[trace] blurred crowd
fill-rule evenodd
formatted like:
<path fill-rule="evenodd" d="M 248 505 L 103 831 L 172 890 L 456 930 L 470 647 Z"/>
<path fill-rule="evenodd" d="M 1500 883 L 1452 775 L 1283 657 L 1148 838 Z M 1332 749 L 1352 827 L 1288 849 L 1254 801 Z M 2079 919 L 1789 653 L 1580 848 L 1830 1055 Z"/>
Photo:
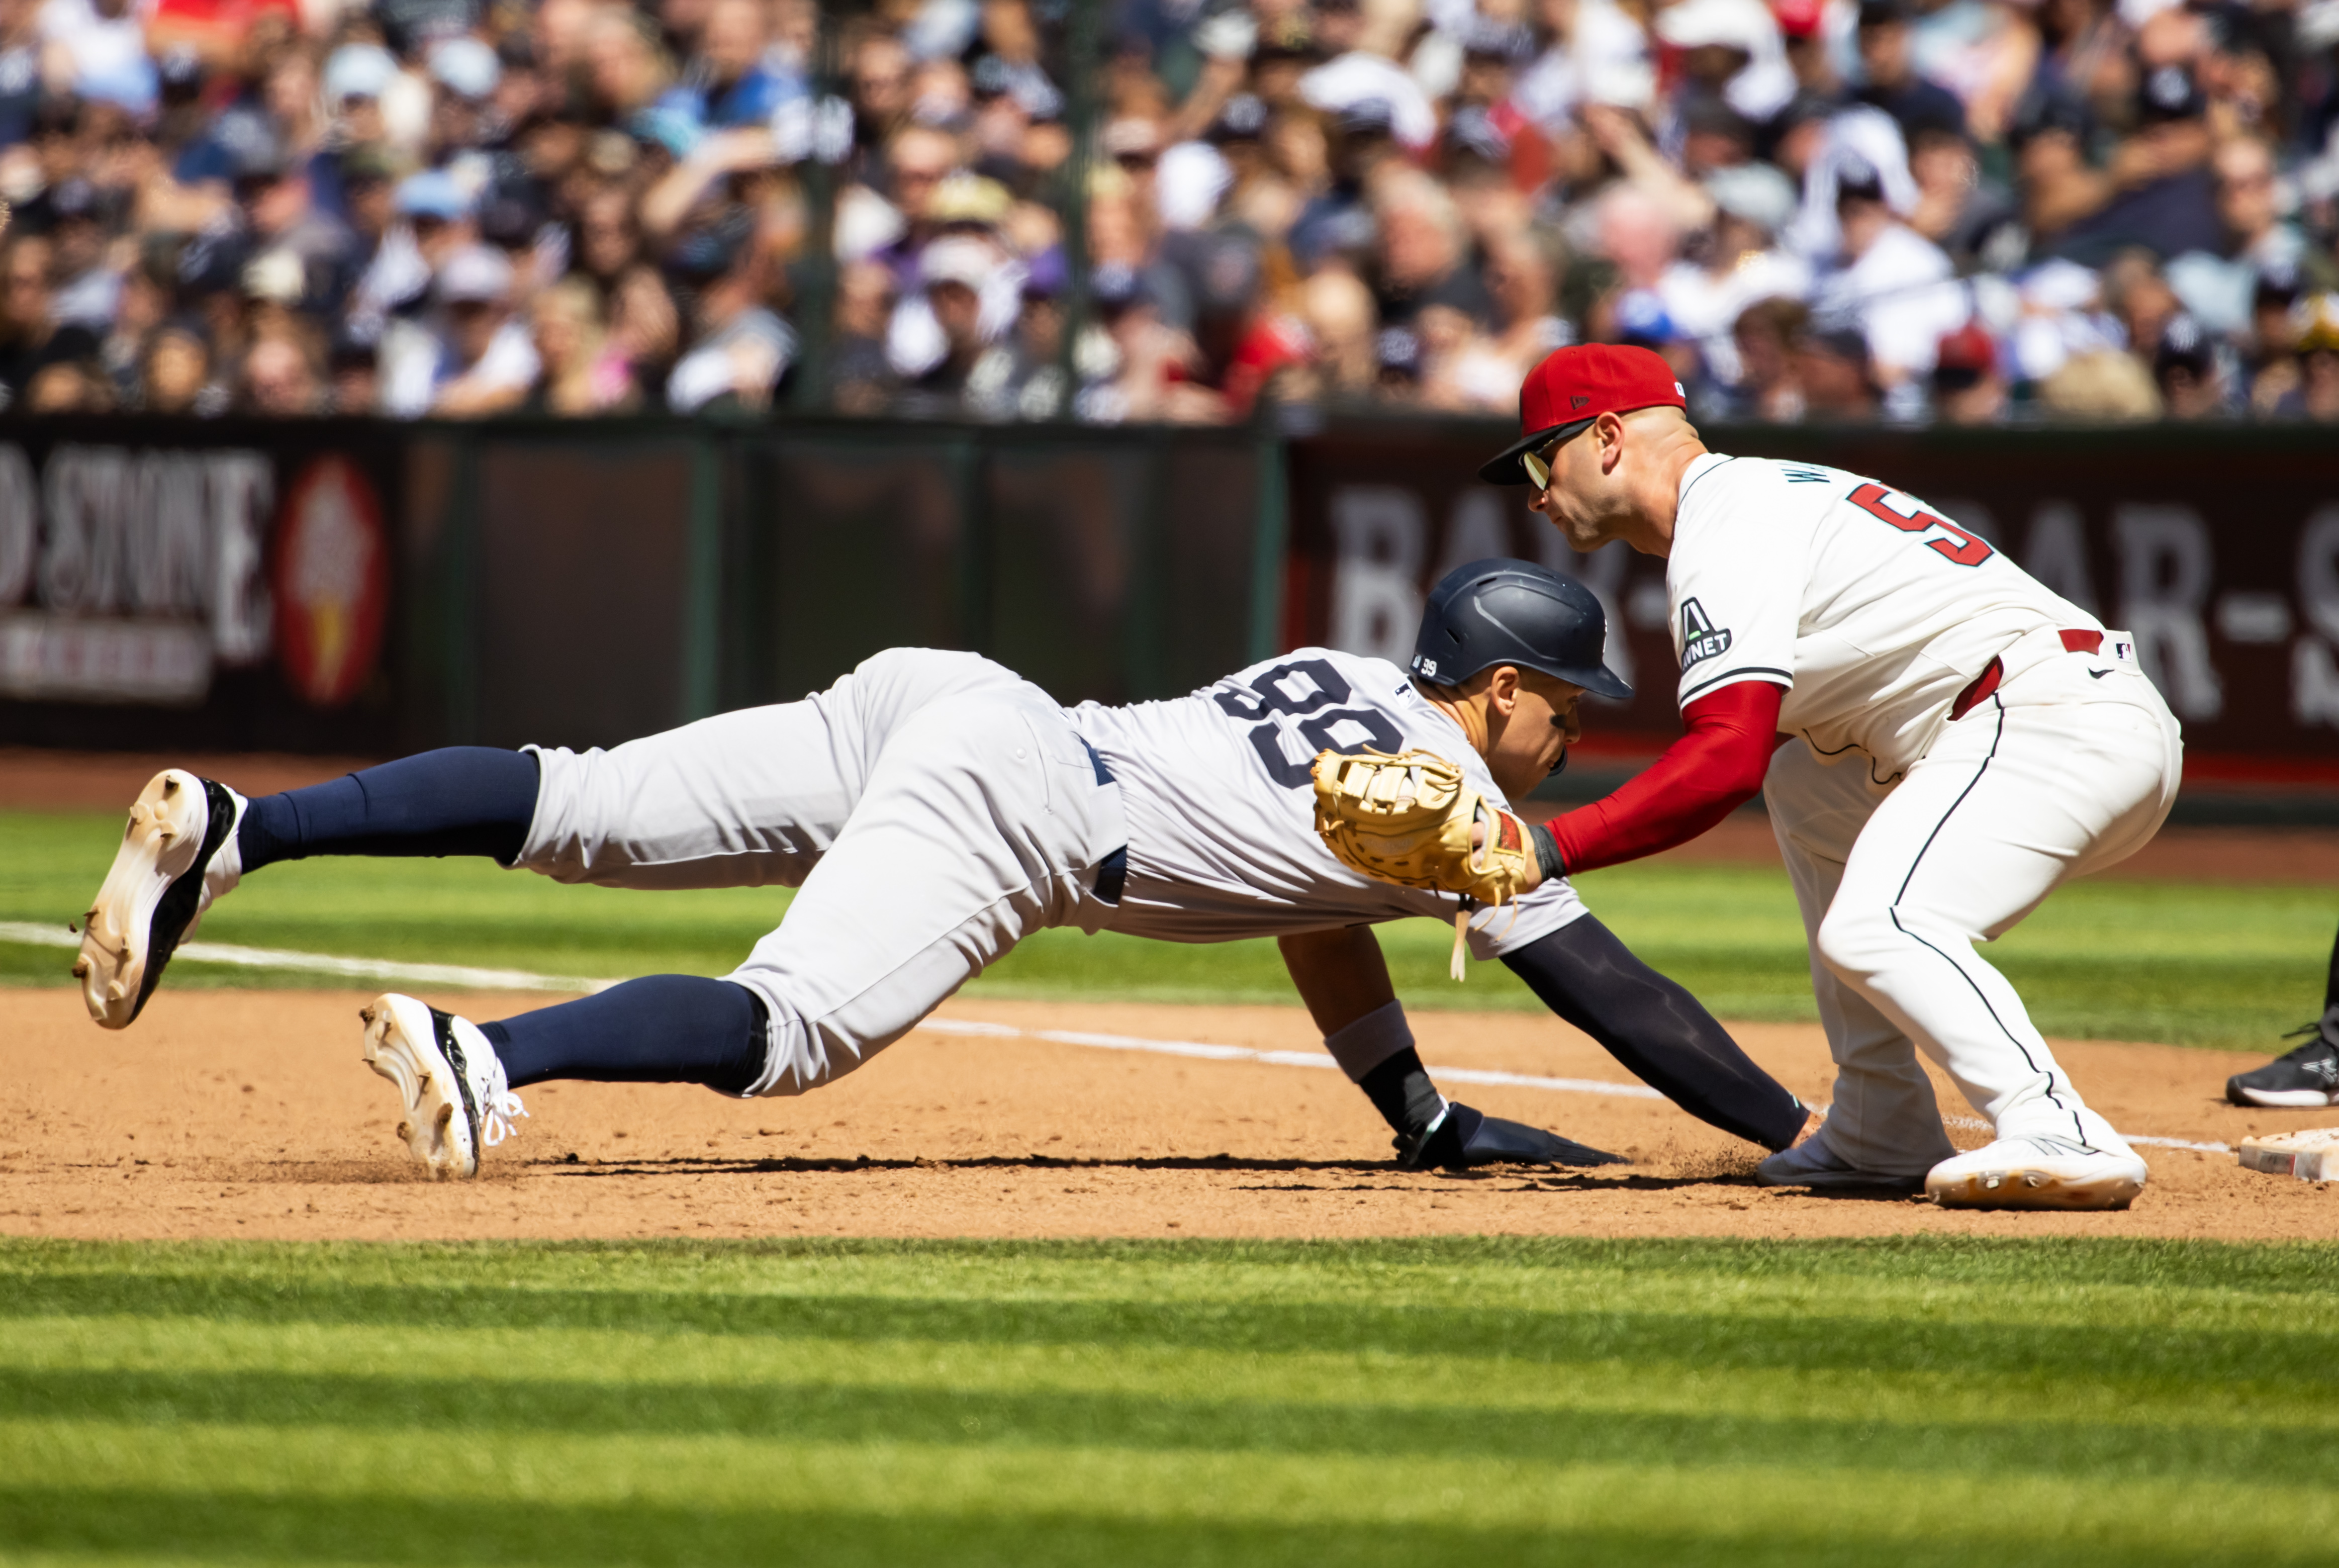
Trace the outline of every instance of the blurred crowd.
<path fill-rule="evenodd" d="M 1699 414 L 1778 419 L 2339 419 L 2339 0 L 0 0 L 0 401 L 14 410 L 479 417 L 798 407 L 930 417 L 1229 422 L 1272 403 L 1511 412 L 1525 370 L 1572 340 L 1643 343 L 1675 365 Z"/>

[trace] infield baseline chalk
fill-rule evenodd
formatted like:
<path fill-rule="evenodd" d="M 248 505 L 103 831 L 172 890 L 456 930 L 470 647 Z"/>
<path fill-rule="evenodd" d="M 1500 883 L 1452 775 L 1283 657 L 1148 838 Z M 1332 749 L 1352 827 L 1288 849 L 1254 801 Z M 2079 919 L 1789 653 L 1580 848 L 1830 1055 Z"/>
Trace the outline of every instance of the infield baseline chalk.
<path fill-rule="evenodd" d="M 485 990 L 593 993 L 610 989 L 617 981 L 451 965 L 407 963 L 198 942 L 182 944 L 175 956 L 185 961 L 416 984 Z M 1261 1051 L 1239 1047 L 1072 1031 L 1027 1031 L 992 1022 L 929 1017 L 916 1028 L 931 1032 L 971 1037 L 1028 1038 L 1071 1045 L 1205 1060 L 1329 1070 L 1337 1064 L 1321 1054 L 1285 1050 Z M 1449 1067 L 1431 1067 L 1440 1081 L 1644 1099 L 1663 1099 L 1658 1091 L 1640 1085 Z M 0 942 L 63 948 L 79 947 L 80 938 L 74 932 L 35 922 L 0 922 Z M 2223 1143 L 2129 1135 L 2131 1144 L 2220 1153 L 2232 1151 Z M 1947 1118 L 1951 1124 L 1987 1130 L 1989 1124 L 1967 1118 Z"/>
<path fill-rule="evenodd" d="M 930 1017 L 917 1026 L 920 1030 L 946 1034 L 1002 1038 L 1028 1038 L 1073 1045 L 1211 1060 L 1332 1070 L 1337 1065 L 1326 1055 L 1293 1051 L 1259 1051 L 1239 1047 L 1078 1031 L 1045 1030 L 1028 1031 L 994 1023 Z M 1431 1070 L 1441 1080 L 1659 1100 L 1664 1096 L 1644 1086 L 1594 1080 L 1531 1076 L 1489 1070 L 1433 1066 Z"/>
<path fill-rule="evenodd" d="M 173 957 L 183 961 L 467 989 L 538 991 L 588 994 L 609 989 L 617 981 L 542 975 L 530 972 L 451 965 L 395 962 L 200 942 L 181 944 Z M 0 922 L 0 942 L 76 949 L 82 939 L 74 932 L 35 922 Z"/>

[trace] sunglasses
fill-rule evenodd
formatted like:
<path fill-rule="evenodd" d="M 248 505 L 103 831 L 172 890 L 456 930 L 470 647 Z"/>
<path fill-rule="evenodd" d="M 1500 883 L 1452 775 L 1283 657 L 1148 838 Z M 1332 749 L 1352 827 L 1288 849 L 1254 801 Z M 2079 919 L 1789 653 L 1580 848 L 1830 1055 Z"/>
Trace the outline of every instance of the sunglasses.
<path fill-rule="evenodd" d="M 1587 419 L 1561 429 L 1545 445 L 1521 455 L 1520 462 L 1536 489 L 1549 489 L 1552 477 L 1552 460 L 1560 447 L 1594 422 Z"/>

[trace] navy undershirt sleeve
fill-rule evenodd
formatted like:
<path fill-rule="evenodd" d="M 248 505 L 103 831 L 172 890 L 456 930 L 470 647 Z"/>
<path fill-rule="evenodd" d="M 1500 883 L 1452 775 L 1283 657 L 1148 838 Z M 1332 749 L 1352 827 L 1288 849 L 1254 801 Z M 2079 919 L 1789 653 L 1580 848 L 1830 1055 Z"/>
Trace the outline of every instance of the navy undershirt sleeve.
<path fill-rule="evenodd" d="M 1795 1097 L 1748 1058 L 1718 1021 L 1685 989 L 1643 964 L 1596 919 L 1586 915 L 1502 959 L 1557 1016 L 1593 1037 L 1633 1074 L 1699 1119 L 1776 1150 L 1790 1145 L 1806 1120 L 1807 1110 Z"/>

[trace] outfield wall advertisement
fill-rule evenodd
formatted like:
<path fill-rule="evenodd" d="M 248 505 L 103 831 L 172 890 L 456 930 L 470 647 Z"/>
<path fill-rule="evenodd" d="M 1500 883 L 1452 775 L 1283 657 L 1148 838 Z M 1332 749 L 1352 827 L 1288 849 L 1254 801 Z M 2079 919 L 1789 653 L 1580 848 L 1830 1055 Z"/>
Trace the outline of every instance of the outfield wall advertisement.
<path fill-rule="evenodd" d="M 2339 783 L 2339 445 L 2310 432 L 2008 432 L 1965 439 L 1954 433 L 1814 432 L 1772 429 L 1707 432 L 1717 449 L 1823 463 L 1872 476 L 2003 551 L 2068 599 L 2136 634 L 2146 666 L 2186 727 L 2191 778 Z M 1287 646 L 1317 642 L 1403 661 L 1426 587 L 1454 565 L 1495 553 L 1539 559 L 1586 580 L 1611 617 L 1610 662 L 1635 685 L 1635 698 L 1593 718 L 1594 746 L 1653 747 L 1677 732 L 1674 646 L 1661 561 L 1612 545 L 1587 557 L 1573 555 L 1548 522 L 1527 510 L 1528 491 L 1478 483 L 1475 467 L 1507 439 L 1501 426 L 1333 430 L 1295 442 L 1289 452 L 1291 537 L 1283 634 Z"/>
<path fill-rule="evenodd" d="M 1003 659 L 1068 701 L 1168 696 L 1279 648 L 1314 642 L 1404 659 L 1426 587 L 1453 564 L 1493 554 L 1539 559 L 1584 577 L 1609 611 L 1612 660 L 1637 696 L 1594 715 L 1587 754 L 1646 754 L 1679 731 L 1663 564 L 1616 546 L 1577 558 L 1516 490 L 1478 483 L 1476 464 L 1508 439 L 1497 421 L 1340 422 L 1310 433 L 790 420 L 726 427 L 662 419 L 438 425 L 118 419 L 0 420 L 0 745 L 393 753 L 444 743 L 604 745 L 724 708 L 799 696 L 882 645 L 969 646 Z M 2188 778 L 2339 785 L 2339 446 L 2314 429 L 1912 431 L 1763 428 L 1708 431 L 1717 449 L 1824 463 L 1877 477 L 2137 638 L 2145 661 L 2187 728 Z"/>
<path fill-rule="evenodd" d="M 0 739 L 18 744 L 236 746 L 274 750 L 368 749 L 366 729 L 390 704 L 384 663 L 395 563 L 387 503 L 395 491 L 397 448 L 363 426 L 333 430 L 130 421 L 0 427 Z"/>

